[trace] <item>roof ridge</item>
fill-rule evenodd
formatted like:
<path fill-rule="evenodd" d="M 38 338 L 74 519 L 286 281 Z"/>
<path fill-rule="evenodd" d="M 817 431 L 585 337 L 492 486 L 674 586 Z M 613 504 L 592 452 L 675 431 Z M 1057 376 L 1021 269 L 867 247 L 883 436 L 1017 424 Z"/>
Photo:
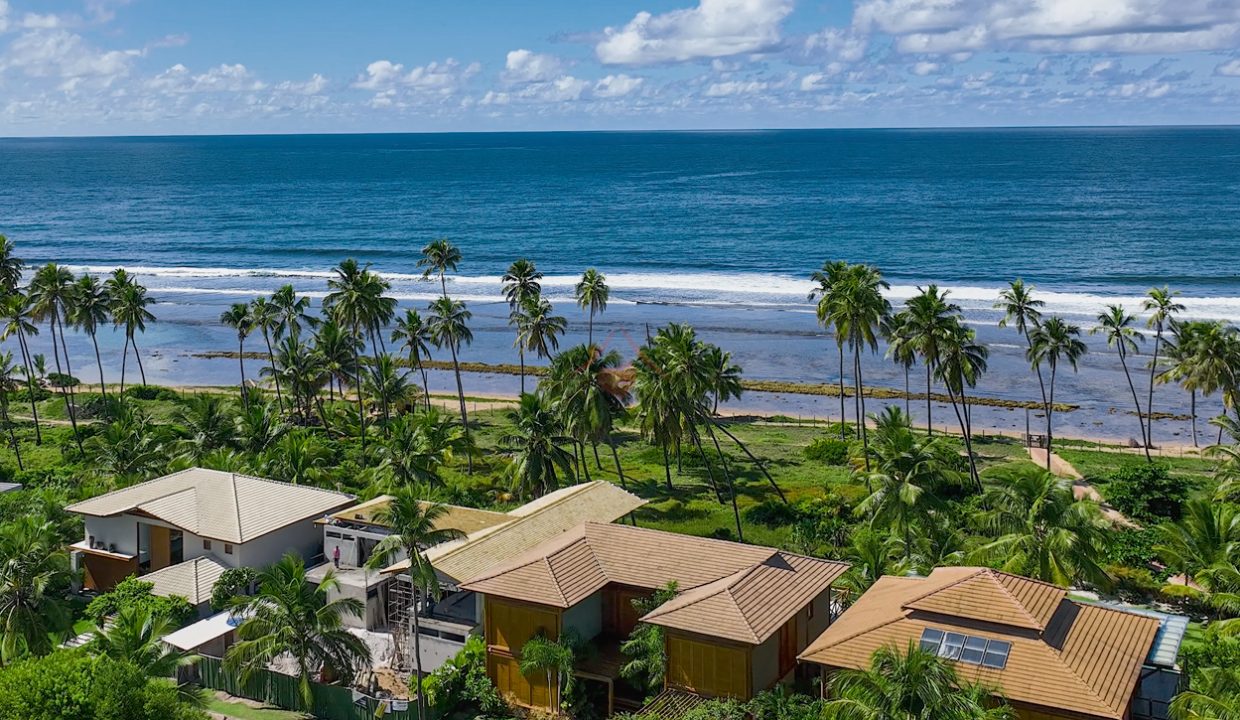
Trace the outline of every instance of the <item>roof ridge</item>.
<path fill-rule="evenodd" d="M 232 491 L 234 507 L 233 508 L 237 523 L 237 536 L 243 544 L 247 540 L 242 531 L 242 523 L 239 498 L 237 492 L 237 473 L 230 473 L 230 483 Z"/>
<path fill-rule="evenodd" d="M 1044 642 L 1038 642 L 1037 646 L 1044 649 L 1052 655 L 1059 664 L 1074 678 L 1083 686 L 1087 689 L 1093 699 L 1101 706 L 1110 710 L 1115 711 L 1116 709 L 1112 706 L 1100 695 L 1095 687 L 1078 674 L 1074 668 L 1062 659 L 1062 651 L 1053 648 L 1048 644 Z M 1123 714 L 1118 714 L 1114 717 L 1119 718 Z"/>
<path fill-rule="evenodd" d="M 1047 625 L 1034 616 L 1029 610 L 1025 603 L 1015 596 L 1009 588 L 1002 582 L 992 576 L 990 579 L 1001 589 L 1003 593 L 1012 599 L 1020 609 L 1023 614 L 1027 617 L 1039 628 L 1040 632 L 1045 630 Z"/>
<path fill-rule="evenodd" d="M 667 613 L 674 612 L 695 605 L 726 591 L 732 599 L 733 603 L 739 607 L 731 593 L 731 586 L 740 580 L 737 576 L 750 574 L 759 565 L 750 566 L 708 582 L 686 589 L 675 597 L 649 613 L 645 616 L 653 618 L 660 617 Z M 712 584 L 721 583 L 728 580 L 719 591 L 703 594 L 699 597 L 691 598 L 685 597 Z M 683 599 L 683 603 L 664 611 L 664 607 Z"/>
<path fill-rule="evenodd" d="M 908 607 L 932 595 L 980 575 L 986 569 L 978 567 L 972 572 L 962 577 L 943 585 L 937 586 L 921 594 L 907 600 L 902 603 L 902 607 Z M 933 575 L 933 571 L 931 574 L 920 579 L 928 581 Z M 943 568 L 935 568 L 936 571 Z"/>
<path fill-rule="evenodd" d="M 737 599 L 734 590 L 735 583 L 728 583 L 724 590 L 730 599 L 738 614 L 753 638 L 755 643 L 759 642 L 758 634 L 752 623 Z M 749 570 L 754 570 L 758 566 L 755 566 Z M 737 578 L 738 582 L 744 578 Z M 745 572 L 746 576 L 751 573 Z"/>
<path fill-rule="evenodd" d="M 889 618 L 877 624 L 858 629 L 853 632 L 835 640 L 826 645 L 818 646 L 812 643 L 800 654 L 804 655 L 813 652 L 818 652 L 836 646 L 860 636 L 869 633 L 896 622 L 905 619 L 905 615 L 901 614 L 897 616 Z M 832 627 L 840 620 L 838 618 L 828 627 Z"/>
<path fill-rule="evenodd" d="M 986 567 L 978 567 L 976 571 L 947 584 L 936 588 L 904 603 L 903 607 L 909 608 L 925 599 L 979 577 L 985 577 L 1018 607 L 1021 613 L 1040 630 L 1044 630 L 1046 626 L 1036 618 L 1032 614 L 1022 601 L 1018 598 L 1002 583 L 994 575 L 1002 572 Z M 1001 573 L 1013 577 L 1020 577 L 1005 573 Z"/>
<path fill-rule="evenodd" d="M 550 556 L 545 556 L 540 558 L 552 580 L 552 585 L 563 606 L 568 607 L 569 605 L 567 597 L 563 592 L 558 578 L 554 568 L 551 564 L 550 560 Z"/>
<path fill-rule="evenodd" d="M 287 487 L 298 488 L 337 495 L 351 499 L 356 500 L 356 496 L 342 491 L 314 486 L 304 485 L 272 479 L 244 473 L 228 472 L 227 474 L 231 475 L 234 486 L 237 478 L 242 478 L 259 482 Z M 219 471 L 208 468 L 194 467 L 189 470 L 193 470 L 224 473 L 226 471 Z"/>
<path fill-rule="evenodd" d="M 506 565 L 502 563 L 488 572 L 468 580 L 470 584 L 483 581 L 527 567 L 546 561 L 549 555 L 531 556 L 527 561 L 517 564 L 513 564 L 518 558 L 510 558 Z M 580 525 L 542 542 L 550 542 L 562 538 L 570 533 L 576 532 L 584 525 Z M 586 538 L 583 531 L 578 538 L 569 539 L 568 545 Z M 437 558 L 439 560 L 457 551 L 459 547 Z M 565 548 L 561 547 L 556 549 L 557 553 Z M 499 527 L 508 527 L 507 524 Z"/>

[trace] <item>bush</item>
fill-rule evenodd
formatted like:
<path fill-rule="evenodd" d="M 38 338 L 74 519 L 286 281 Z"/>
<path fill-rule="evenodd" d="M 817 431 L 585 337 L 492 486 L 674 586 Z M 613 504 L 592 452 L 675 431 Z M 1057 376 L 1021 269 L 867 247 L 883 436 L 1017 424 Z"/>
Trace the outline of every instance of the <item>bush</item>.
<path fill-rule="evenodd" d="M 432 716 L 439 718 L 448 717 L 450 712 L 464 717 L 485 716 L 503 711 L 507 706 L 487 675 L 485 642 L 480 635 L 470 635 L 463 649 L 438 669 L 426 676 L 422 681 L 422 690 L 426 695 Z"/>
<path fill-rule="evenodd" d="M 173 389 L 160 386 L 140 385 L 127 388 L 123 396 L 135 399 L 151 401 L 156 400 L 179 402 L 182 400 L 182 395 Z"/>
<path fill-rule="evenodd" d="M 1167 464 L 1140 462 L 1127 464 L 1110 473 L 1104 491 L 1108 502 L 1118 510 L 1132 518 L 1149 521 L 1163 518 L 1178 519 L 1190 490 L 1184 481 L 1173 478 Z"/>
<path fill-rule="evenodd" d="M 1105 568 L 1115 582 L 1114 589 L 1117 594 L 1129 601 L 1140 601 L 1155 597 L 1159 594 L 1161 584 L 1148 569 L 1131 567 L 1119 565 L 1112 565 Z"/>
<path fill-rule="evenodd" d="M 30 401 L 31 389 L 28 384 L 22 383 L 19 389 L 11 394 L 12 402 L 28 404 Z M 52 397 L 52 393 L 48 390 L 36 384 L 33 389 L 35 402 L 40 402 Z"/>
<path fill-rule="evenodd" d="M 1196 671 L 1205 668 L 1214 667 L 1231 668 L 1240 667 L 1240 637 L 1226 635 L 1212 628 L 1207 628 L 1200 642 L 1185 643 L 1181 650 L 1182 664 L 1190 670 L 1190 685 L 1197 680 Z"/>
<path fill-rule="evenodd" d="M 1135 568 L 1149 568 L 1159 557 L 1153 548 L 1158 541 L 1158 533 L 1154 527 L 1140 528 L 1126 528 L 1114 530 L 1106 534 L 1105 559 L 1110 563 Z"/>
<path fill-rule="evenodd" d="M 833 437 L 816 438 L 804 449 L 804 454 L 807 459 L 829 465 L 838 466 L 846 465 L 849 459 L 850 443 Z"/>
<path fill-rule="evenodd" d="M 213 611 L 219 612 L 228 608 L 235 597 L 251 595 L 250 589 L 258 579 L 258 573 L 255 569 L 247 567 L 239 567 L 237 568 L 230 568 L 222 572 L 213 589 L 210 603 Z"/>
<path fill-rule="evenodd" d="M 768 499 L 746 509 L 743 514 L 744 518 L 749 522 L 772 528 L 776 528 L 791 525 L 798 521 L 801 515 L 798 508 L 777 499 Z"/>
<path fill-rule="evenodd" d="M 826 428 L 825 435 L 832 438 L 848 440 L 857 439 L 857 433 L 856 428 L 853 424 L 847 423 L 836 422 L 829 424 Z"/>
<path fill-rule="evenodd" d="M 149 609 L 152 613 L 165 616 L 178 627 L 185 625 L 194 617 L 194 610 L 185 598 L 156 596 L 152 594 L 153 584 L 131 576 L 117 584 L 112 591 L 98 596 L 91 601 L 83 613 L 98 625 L 102 625 L 105 618 L 116 614 L 125 608 L 134 607 Z"/>

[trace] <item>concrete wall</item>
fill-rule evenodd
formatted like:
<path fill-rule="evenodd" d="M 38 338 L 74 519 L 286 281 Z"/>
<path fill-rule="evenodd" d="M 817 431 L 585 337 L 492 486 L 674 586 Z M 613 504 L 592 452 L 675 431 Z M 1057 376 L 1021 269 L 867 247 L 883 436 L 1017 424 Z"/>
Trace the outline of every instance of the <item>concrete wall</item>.
<path fill-rule="evenodd" d="M 565 630 L 572 629 L 579 635 L 582 640 L 589 640 L 599 635 L 602 629 L 602 592 L 596 592 L 581 602 L 564 611 L 562 617 L 563 626 Z"/>
<path fill-rule="evenodd" d="M 265 535 L 235 547 L 234 554 L 231 559 L 222 561 L 231 566 L 245 566 L 259 569 L 272 565 L 288 552 L 293 552 L 306 560 L 308 565 L 312 565 L 311 559 L 322 553 L 322 532 L 320 527 L 314 524 L 313 519 L 308 519 Z M 223 548 L 219 550 L 222 557 Z"/>
<path fill-rule="evenodd" d="M 138 533 L 136 520 L 132 517 L 123 515 L 115 517 L 84 517 L 85 532 L 83 539 L 87 540 L 93 535 L 98 543 L 115 544 L 118 552 L 133 555 L 138 554 Z"/>

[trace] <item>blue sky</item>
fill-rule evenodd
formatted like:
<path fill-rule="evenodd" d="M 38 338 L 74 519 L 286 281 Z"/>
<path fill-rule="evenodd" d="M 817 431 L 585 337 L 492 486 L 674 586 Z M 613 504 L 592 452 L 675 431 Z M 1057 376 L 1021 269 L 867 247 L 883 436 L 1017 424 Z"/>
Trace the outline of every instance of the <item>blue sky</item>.
<path fill-rule="evenodd" d="M 1240 0 L 643 0 L 502 2 L 397 0 L 337 1 L 0 0 L 0 135 L 820 127 L 1235 123 L 1240 109 Z"/>

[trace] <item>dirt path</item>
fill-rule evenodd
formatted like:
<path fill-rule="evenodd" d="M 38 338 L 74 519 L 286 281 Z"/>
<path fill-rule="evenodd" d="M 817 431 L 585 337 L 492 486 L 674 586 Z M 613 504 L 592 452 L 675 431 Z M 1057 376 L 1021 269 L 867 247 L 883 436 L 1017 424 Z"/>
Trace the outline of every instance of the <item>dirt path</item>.
<path fill-rule="evenodd" d="M 1115 525 L 1139 529 L 1139 525 L 1106 503 L 1105 499 L 1092 484 L 1085 481 L 1083 475 L 1070 463 L 1058 455 L 1051 452 L 1050 457 L 1050 471 L 1057 476 L 1072 480 L 1072 488 L 1074 496 L 1077 500 L 1089 500 L 1097 503 L 1101 506 L 1103 515 Z M 1031 460 L 1040 467 L 1047 467 L 1047 449 L 1030 447 L 1028 450 Z"/>

